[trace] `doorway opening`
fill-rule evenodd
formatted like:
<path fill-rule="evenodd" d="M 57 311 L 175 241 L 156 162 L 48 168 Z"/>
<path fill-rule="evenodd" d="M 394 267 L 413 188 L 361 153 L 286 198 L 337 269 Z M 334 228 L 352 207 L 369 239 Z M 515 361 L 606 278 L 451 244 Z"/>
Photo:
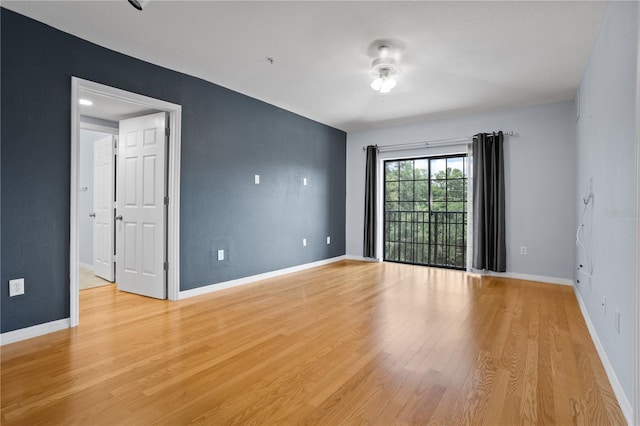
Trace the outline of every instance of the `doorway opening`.
<path fill-rule="evenodd" d="M 113 168 L 115 154 L 112 147 L 117 139 L 118 131 L 118 123 L 104 118 L 83 115 L 81 110 L 80 124 L 79 171 L 78 212 L 79 230 L 79 286 L 80 290 L 112 284 L 115 280 L 113 264 L 114 250 L 102 241 L 113 231 L 110 222 L 115 195 L 113 191 L 114 172 Z"/>
<path fill-rule="evenodd" d="M 395 262 L 464 270 L 467 264 L 467 201 L 468 157 L 462 154 L 444 156 L 391 160 L 384 161 L 384 235 L 384 260 Z"/>
<path fill-rule="evenodd" d="M 156 283 L 162 286 L 162 292 L 152 296 L 177 300 L 179 293 L 179 191 L 181 127 L 181 106 L 160 100 L 110 87 L 78 78 L 72 76 L 71 117 L 70 268 L 70 322 L 72 327 L 79 325 L 79 296 L 80 266 L 85 262 L 80 260 L 81 240 L 80 228 L 82 203 L 86 209 L 87 200 L 82 198 L 86 185 L 81 184 L 80 174 L 82 149 L 81 142 L 81 129 L 94 126 L 92 130 L 104 130 L 109 127 L 108 136 L 114 132 L 113 126 L 107 123 L 126 123 L 124 137 L 121 129 L 117 132 L 125 141 L 112 151 L 114 156 L 119 154 L 125 161 L 113 167 L 113 176 L 102 179 L 103 183 L 111 183 L 115 194 L 104 207 L 107 229 L 102 236 L 103 240 L 111 234 L 119 234 L 119 241 L 139 248 L 137 254 L 118 245 L 118 249 L 105 249 L 102 254 L 112 254 L 117 266 L 126 268 L 120 274 L 132 272 L 129 263 L 133 261 L 139 263 L 140 277 L 145 280 L 158 271 Z M 78 103 L 81 98 L 94 98 L 100 106 L 89 113 Z M 156 219 L 145 217 L 152 202 L 157 208 Z M 132 211 L 132 195 L 143 208 Z M 116 182 L 124 182 L 127 175 L 126 182 L 134 182 L 134 186 L 117 186 Z M 140 293 L 135 286 L 128 290 Z M 109 266 L 105 261 L 107 274 L 108 280 Z M 91 253 L 95 263 L 96 253 Z"/>

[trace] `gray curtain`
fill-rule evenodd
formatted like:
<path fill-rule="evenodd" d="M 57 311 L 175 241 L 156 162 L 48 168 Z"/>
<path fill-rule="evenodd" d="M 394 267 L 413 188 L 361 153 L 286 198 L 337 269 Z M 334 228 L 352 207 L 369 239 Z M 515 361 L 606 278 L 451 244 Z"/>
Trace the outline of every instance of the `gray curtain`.
<path fill-rule="evenodd" d="M 505 221 L 505 198 L 504 175 L 503 132 L 490 134 L 479 134 L 473 137 L 473 259 L 472 265 L 474 269 L 506 272 Z"/>
<path fill-rule="evenodd" d="M 363 257 L 376 258 L 376 204 L 377 160 L 377 146 L 369 145 L 366 150 L 366 166 L 365 189 L 365 204 L 364 227 L 364 238 Z"/>

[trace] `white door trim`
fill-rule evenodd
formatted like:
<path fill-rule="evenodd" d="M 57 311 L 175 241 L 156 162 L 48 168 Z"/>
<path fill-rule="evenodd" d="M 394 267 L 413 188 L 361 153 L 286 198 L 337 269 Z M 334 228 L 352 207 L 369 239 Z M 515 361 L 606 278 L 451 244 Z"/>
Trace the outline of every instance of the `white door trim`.
<path fill-rule="evenodd" d="M 158 110 L 169 112 L 169 125 L 171 130 L 169 139 L 167 179 L 168 183 L 167 194 L 169 198 L 167 221 L 167 259 L 169 266 L 167 273 L 167 294 L 169 300 L 178 300 L 179 286 L 179 268 L 180 252 L 179 247 L 180 164 L 181 142 L 181 106 L 176 104 L 125 91 L 76 77 L 72 77 L 71 86 L 71 177 L 70 202 L 70 326 L 75 328 L 79 323 L 79 279 L 78 275 L 79 265 L 78 199 L 79 183 L 79 152 L 80 144 L 79 140 L 80 120 L 78 105 L 78 98 L 81 90 Z"/>

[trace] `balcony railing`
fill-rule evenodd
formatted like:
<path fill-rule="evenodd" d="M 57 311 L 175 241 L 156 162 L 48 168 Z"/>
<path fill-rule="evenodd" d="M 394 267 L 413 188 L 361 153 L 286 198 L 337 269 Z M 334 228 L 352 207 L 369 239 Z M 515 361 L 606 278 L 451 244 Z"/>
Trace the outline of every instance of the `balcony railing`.
<path fill-rule="evenodd" d="M 385 211 L 384 240 L 384 246 L 385 260 L 406 263 L 461 269 L 465 269 L 467 246 L 466 223 L 467 213 L 463 211 Z"/>

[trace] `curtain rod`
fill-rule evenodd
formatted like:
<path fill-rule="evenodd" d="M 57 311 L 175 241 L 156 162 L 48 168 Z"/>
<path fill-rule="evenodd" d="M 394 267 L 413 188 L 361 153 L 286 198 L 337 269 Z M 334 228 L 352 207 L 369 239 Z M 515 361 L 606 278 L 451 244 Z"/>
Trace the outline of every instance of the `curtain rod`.
<path fill-rule="evenodd" d="M 393 145 L 375 145 L 378 150 L 400 150 L 407 149 L 405 150 L 416 149 L 434 146 L 444 146 L 458 144 L 458 143 L 471 141 L 474 137 L 460 137 L 456 138 L 452 138 L 435 140 L 412 143 L 399 144 Z M 503 133 L 503 135 L 508 136 L 518 136 L 514 131 L 508 131 Z M 367 147 L 363 146 L 363 151 L 365 151 Z"/>

